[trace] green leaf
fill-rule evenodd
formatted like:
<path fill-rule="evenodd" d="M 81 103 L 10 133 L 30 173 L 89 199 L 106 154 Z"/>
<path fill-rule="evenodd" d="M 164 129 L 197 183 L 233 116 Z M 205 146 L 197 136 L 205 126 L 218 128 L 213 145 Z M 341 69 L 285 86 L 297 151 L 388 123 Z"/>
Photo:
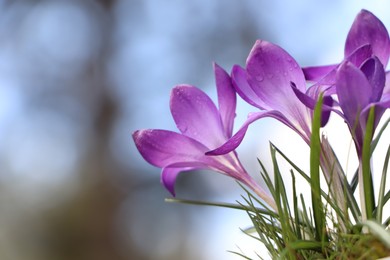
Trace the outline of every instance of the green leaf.
<path fill-rule="evenodd" d="M 390 121 L 390 117 L 389 119 L 387 119 L 381 128 L 373 141 L 372 140 L 371 147 L 371 156 L 375 150 L 380 139 L 384 131 L 387 127 Z M 350 186 L 353 192 L 354 192 L 358 184 L 358 168 L 355 172 L 355 173 L 352 180 L 351 181 Z"/>
<path fill-rule="evenodd" d="M 382 223 L 382 218 L 383 208 L 385 203 L 384 199 L 385 193 L 385 189 L 387 173 L 388 163 L 389 165 L 390 150 L 390 146 L 389 144 L 386 155 L 384 164 L 383 166 L 382 175 L 381 179 L 379 192 L 378 197 L 378 204 L 376 210 L 376 218 L 379 223 Z"/>
<path fill-rule="evenodd" d="M 371 145 L 374 128 L 375 110 L 374 105 L 370 109 L 368 117 L 366 126 L 364 139 L 362 152 L 361 167 L 361 173 L 360 178 L 363 182 L 359 181 L 362 185 L 360 191 L 364 194 L 359 194 L 364 197 L 362 203 L 365 210 L 366 219 L 372 219 L 375 206 L 375 200 L 373 187 L 373 183 L 370 164 L 371 156 Z"/>
<path fill-rule="evenodd" d="M 310 170 L 311 188 L 312 206 L 313 212 L 316 231 L 316 241 L 322 241 L 323 237 L 327 241 L 327 236 L 324 237 L 324 233 L 326 229 L 325 224 L 325 213 L 323 207 L 321 196 L 320 177 L 320 162 L 321 142 L 320 137 L 321 117 L 322 109 L 323 97 L 321 94 L 315 108 L 313 116 L 312 128 L 312 132 L 310 144 Z"/>
<path fill-rule="evenodd" d="M 361 215 L 356 201 L 353 196 L 353 192 L 348 189 L 348 183 L 344 183 L 347 187 L 347 191 L 348 205 L 350 207 L 352 215 L 354 216 L 356 222 L 358 219 L 360 222 L 359 216 Z M 279 149 L 271 143 L 273 148 L 295 169 L 309 184 L 311 186 L 312 181 L 311 181 L 310 177 L 295 164 Z M 336 202 L 331 199 L 329 199 L 327 194 L 322 190 L 321 189 L 321 194 L 322 196 L 327 202 L 335 211 L 338 215 L 339 217 L 343 218 L 344 214 L 343 212 L 337 204 Z M 390 191 L 389 193 L 389 199 L 390 197 Z"/>
<path fill-rule="evenodd" d="M 243 210 L 247 211 L 248 207 L 242 205 L 229 203 L 210 202 L 202 201 L 191 200 L 172 198 L 167 198 L 166 197 L 165 202 L 181 203 L 193 205 L 210 206 L 215 206 L 227 208 Z M 272 216 L 277 218 L 277 214 L 271 210 L 264 209 L 260 208 L 255 208 L 255 210 L 262 214 Z"/>

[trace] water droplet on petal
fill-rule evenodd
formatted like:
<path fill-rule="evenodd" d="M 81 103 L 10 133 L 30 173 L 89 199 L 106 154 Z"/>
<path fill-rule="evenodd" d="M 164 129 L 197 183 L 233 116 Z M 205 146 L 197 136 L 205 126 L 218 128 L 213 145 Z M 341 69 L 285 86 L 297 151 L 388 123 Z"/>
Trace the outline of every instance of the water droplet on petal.
<path fill-rule="evenodd" d="M 261 75 L 257 76 L 256 75 L 256 80 L 260 82 L 262 82 L 264 79 L 265 78 Z"/>

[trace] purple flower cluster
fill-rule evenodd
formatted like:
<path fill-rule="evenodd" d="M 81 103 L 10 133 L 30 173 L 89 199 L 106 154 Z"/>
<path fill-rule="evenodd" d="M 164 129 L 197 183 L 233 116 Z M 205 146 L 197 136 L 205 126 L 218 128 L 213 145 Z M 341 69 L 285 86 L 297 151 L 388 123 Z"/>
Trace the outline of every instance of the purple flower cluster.
<path fill-rule="evenodd" d="M 359 157 L 361 156 L 362 148 L 368 113 L 371 107 L 375 107 L 375 128 L 383 114 L 390 105 L 390 72 L 385 71 L 390 55 L 390 44 L 389 35 L 383 23 L 369 11 L 362 10 L 357 16 L 348 34 L 345 45 L 345 57 L 340 63 L 326 66 L 301 68 L 291 55 L 277 45 L 259 39 L 253 47 L 248 57 L 245 68 L 235 65 L 230 75 L 215 63 L 214 68 L 218 98 L 218 108 L 206 94 L 194 86 L 182 85 L 174 87 L 171 93 L 170 104 L 171 113 L 180 133 L 158 129 L 139 130 L 133 133 L 134 141 L 139 151 L 146 161 L 162 169 L 161 180 L 164 186 L 174 195 L 174 184 L 177 176 L 180 172 L 197 169 L 210 169 L 232 177 L 247 186 L 255 192 L 271 207 L 275 209 L 275 203 L 270 195 L 258 185 L 242 166 L 235 150 L 243 140 L 250 124 L 259 119 L 266 117 L 275 118 L 295 131 L 306 143 L 310 144 L 313 109 L 321 92 L 324 96 L 322 126 L 326 124 L 332 111 L 343 117 L 349 128 Z M 250 113 L 247 119 L 237 132 L 233 134 L 233 128 L 236 104 L 236 94 L 259 111 Z M 312 85 L 307 88 L 308 82 Z"/>

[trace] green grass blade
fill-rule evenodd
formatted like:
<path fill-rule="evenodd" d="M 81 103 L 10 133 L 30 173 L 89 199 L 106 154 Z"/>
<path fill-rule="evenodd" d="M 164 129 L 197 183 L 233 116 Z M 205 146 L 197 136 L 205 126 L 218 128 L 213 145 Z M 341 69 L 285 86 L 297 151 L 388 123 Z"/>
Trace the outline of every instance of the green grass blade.
<path fill-rule="evenodd" d="M 230 203 L 211 202 L 203 201 L 191 200 L 183 199 L 171 198 L 167 198 L 166 197 L 165 202 L 176 203 L 180 203 L 193 205 L 210 206 L 214 206 L 227 208 L 236 209 L 247 211 L 249 209 L 248 208 L 242 205 Z M 277 218 L 277 214 L 271 210 L 267 209 L 264 209 L 256 207 L 255 210 L 262 214 L 272 216 Z"/>
<path fill-rule="evenodd" d="M 376 213 L 376 218 L 379 223 L 382 223 L 382 218 L 383 208 L 385 203 L 384 199 L 385 193 L 385 189 L 387 174 L 387 170 L 389 162 L 390 154 L 390 144 L 387 150 L 387 151 L 383 168 L 382 173 L 382 175 L 380 183 L 380 187 L 378 197 L 378 203 Z"/>
<path fill-rule="evenodd" d="M 355 192 L 356 189 L 358 184 L 358 170 L 356 170 L 350 184 L 350 186 L 353 192 Z"/>
<path fill-rule="evenodd" d="M 373 187 L 373 183 L 370 164 L 371 156 L 371 145 L 374 128 L 375 111 L 375 107 L 373 105 L 370 109 L 368 117 L 366 126 L 364 139 L 362 153 L 361 165 L 362 171 L 360 176 L 362 181 L 361 183 L 362 187 L 360 196 L 364 195 L 362 201 L 363 207 L 361 208 L 365 209 L 365 213 L 366 219 L 372 219 L 375 206 L 375 200 Z"/>
<path fill-rule="evenodd" d="M 293 206 L 295 222 L 297 222 L 299 221 L 299 213 L 300 211 L 298 205 L 298 201 L 296 187 L 296 181 L 294 172 L 291 170 L 292 181 L 293 195 Z M 302 239 L 302 231 L 300 227 L 299 223 L 297 223 L 295 226 L 295 234 L 297 235 L 297 239 Z"/>
<path fill-rule="evenodd" d="M 313 212 L 316 231 L 316 241 L 322 241 L 323 235 L 325 231 L 325 214 L 321 198 L 320 175 L 320 157 L 321 147 L 320 134 L 321 118 L 323 98 L 321 94 L 316 105 L 313 116 L 312 131 L 311 139 L 310 144 L 310 170 L 311 188 L 312 206 Z"/>
<path fill-rule="evenodd" d="M 356 222 L 360 221 L 359 217 L 361 214 L 356 201 L 353 195 L 353 194 L 347 186 L 348 190 L 348 194 L 347 192 L 349 206 L 354 217 Z M 311 187 L 311 181 L 310 177 L 295 164 L 279 149 L 271 143 L 272 147 L 301 175 L 309 184 Z M 328 200 L 327 202 L 336 212 L 340 217 L 343 217 L 343 212 L 338 210 L 339 208 L 336 203 L 332 200 Z M 321 195 L 326 199 L 328 198 L 327 194 L 322 190 L 321 191 Z M 389 194 L 389 199 L 390 197 L 390 192 Z M 348 183 L 345 184 L 348 185 Z"/>
<path fill-rule="evenodd" d="M 383 133 L 389 124 L 390 122 L 390 118 L 388 118 L 383 125 L 374 139 L 371 144 L 371 155 L 372 155 L 376 148 Z M 350 184 L 351 187 L 354 192 L 356 188 L 358 183 L 358 171 L 357 169 Z"/>

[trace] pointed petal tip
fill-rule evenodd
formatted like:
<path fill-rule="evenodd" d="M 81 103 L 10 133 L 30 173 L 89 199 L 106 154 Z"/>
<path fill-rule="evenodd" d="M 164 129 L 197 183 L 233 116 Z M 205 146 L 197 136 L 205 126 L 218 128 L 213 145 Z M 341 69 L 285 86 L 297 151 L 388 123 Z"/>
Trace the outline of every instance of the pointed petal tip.
<path fill-rule="evenodd" d="M 180 84 L 175 86 L 171 89 L 171 100 L 172 98 L 172 97 L 178 94 L 183 91 L 192 87 L 195 87 L 188 84 Z"/>
<path fill-rule="evenodd" d="M 141 130 L 136 130 L 132 132 L 132 136 L 134 140 L 139 134 L 139 131 Z"/>
<path fill-rule="evenodd" d="M 346 39 L 344 52 L 346 57 L 353 53 L 357 49 L 365 44 L 369 44 L 372 46 L 373 52 L 376 56 L 378 56 L 382 63 L 386 66 L 388 62 L 390 54 L 390 47 L 389 34 L 385 26 L 381 20 L 368 10 L 362 9 L 358 14 L 355 19 L 349 31 Z"/>
<path fill-rule="evenodd" d="M 138 147 L 139 143 L 139 141 L 142 137 L 145 132 L 149 130 L 137 130 L 133 132 L 132 135 L 133 140 L 137 147 Z"/>
<path fill-rule="evenodd" d="M 222 69 L 223 68 L 219 65 L 214 61 L 215 62 L 212 62 L 213 67 L 214 71 L 218 69 Z"/>

